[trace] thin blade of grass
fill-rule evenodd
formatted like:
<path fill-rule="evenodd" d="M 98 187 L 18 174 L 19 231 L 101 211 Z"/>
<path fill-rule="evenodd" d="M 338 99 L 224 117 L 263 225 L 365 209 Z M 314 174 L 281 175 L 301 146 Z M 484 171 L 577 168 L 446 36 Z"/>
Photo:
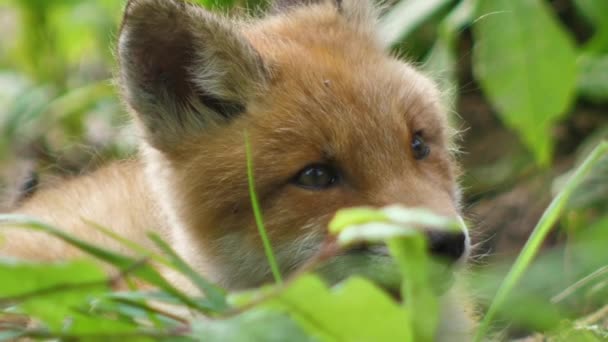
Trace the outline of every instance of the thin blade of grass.
<path fill-rule="evenodd" d="M 537 253 L 542 243 L 562 213 L 571 195 L 589 173 L 597 162 L 604 156 L 608 154 L 608 141 L 603 141 L 592 151 L 584 161 L 576 170 L 559 193 L 552 201 L 549 206 L 545 211 L 501 285 L 496 294 L 485 316 L 480 325 L 475 337 L 475 341 L 481 341 L 485 336 L 494 317 L 505 302 L 507 298 L 526 270 Z"/>
<path fill-rule="evenodd" d="M 220 288 L 209 281 L 202 276 L 193 269 L 164 241 L 155 233 L 150 232 L 148 236 L 164 253 L 168 255 L 173 266 L 184 275 L 190 279 L 193 283 L 206 297 L 212 305 L 214 311 L 222 312 L 229 308 L 226 299 L 225 292 Z"/>
<path fill-rule="evenodd" d="M 0 226 L 4 225 L 8 225 L 30 229 L 45 232 L 60 239 L 65 242 L 96 258 L 109 263 L 121 270 L 127 269 L 133 265 L 139 263 L 139 260 L 96 246 L 74 237 L 54 227 L 24 215 L 14 214 L 0 214 Z M 131 274 L 145 281 L 158 287 L 179 299 L 187 306 L 200 312 L 205 313 L 209 313 L 208 309 L 200 305 L 195 301 L 191 300 L 188 296 L 173 286 L 163 277 L 148 263 L 144 263 L 142 266 L 134 270 Z"/>
<path fill-rule="evenodd" d="M 84 222 L 92 228 L 93 228 L 116 241 L 134 252 L 138 253 L 139 255 L 144 256 L 158 263 L 168 267 L 173 267 L 173 264 L 168 260 L 162 256 L 147 248 L 133 241 L 127 239 L 123 237 L 111 230 L 103 226 L 89 220 L 82 218 L 83 222 Z"/>
<path fill-rule="evenodd" d="M 65 242 L 99 259 L 107 262 L 121 269 L 128 267 L 136 262 L 137 260 L 126 256 L 88 243 L 72 236 L 48 224 L 36 220 L 25 215 L 13 214 L 0 214 L 0 225 L 12 225 L 34 230 L 45 232 L 60 239 Z"/>
<path fill-rule="evenodd" d="M 255 189 L 254 180 L 252 155 L 251 154 L 251 146 L 246 132 L 245 135 L 245 142 L 247 166 L 248 186 L 256 223 L 260 236 L 263 242 L 265 253 L 269 263 L 274 279 L 277 284 L 282 284 L 283 282 L 275 256 L 263 222 L 262 214 Z"/>

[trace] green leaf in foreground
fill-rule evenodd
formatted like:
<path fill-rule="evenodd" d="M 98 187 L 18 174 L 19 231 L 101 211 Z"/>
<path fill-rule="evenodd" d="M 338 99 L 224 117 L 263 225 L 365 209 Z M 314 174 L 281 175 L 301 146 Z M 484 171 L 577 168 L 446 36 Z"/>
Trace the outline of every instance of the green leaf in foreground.
<path fill-rule="evenodd" d="M 438 300 L 433 291 L 429 283 L 430 266 L 425 239 L 420 233 L 406 238 L 395 238 L 389 239 L 387 243 L 392 254 L 400 268 L 403 277 L 402 284 L 402 294 L 408 311 L 416 314 L 410 315 L 411 323 L 416 341 L 433 341 L 438 322 L 438 315 L 439 311 Z"/>
<path fill-rule="evenodd" d="M 569 36 L 556 19 L 545 1 L 537 0 L 487 0 L 479 1 L 477 14 L 478 18 L 473 28 L 476 41 L 473 58 L 475 76 L 486 94 L 504 122 L 518 133 L 525 144 L 533 153 L 538 164 L 545 166 L 550 162 L 553 149 L 553 140 L 550 134 L 551 125 L 562 117 L 572 103 L 575 93 L 577 69 L 574 46 Z"/>
<path fill-rule="evenodd" d="M 423 230 L 430 229 L 449 231 L 460 231 L 466 228 L 462 219 L 452 219 L 437 215 L 428 210 L 419 208 L 411 208 L 395 205 L 377 209 L 369 208 L 353 208 L 340 210 L 330 223 L 330 232 L 337 235 L 338 244 L 343 247 L 359 243 L 372 243 L 387 242 L 390 252 L 399 268 L 401 275 L 401 291 L 407 312 L 414 313 L 405 326 L 409 326 L 408 331 L 416 341 L 433 341 L 438 322 L 438 316 L 439 310 L 437 297 L 430 282 L 431 268 L 438 266 L 432 265 L 429 258 Z"/>
<path fill-rule="evenodd" d="M 199 341 L 214 341 L 251 342 L 255 341 L 274 342 L 281 342 L 286 341 L 295 342 L 316 341 L 310 337 L 293 321 L 285 315 L 275 311 L 255 308 L 231 318 L 220 320 L 197 320 L 192 323 L 192 331 L 189 335 Z"/>
<path fill-rule="evenodd" d="M 408 324 L 409 315 L 407 311 L 392 300 L 387 294 L 365 279 L 353 277 L 330 289 L 318 277 L 307 275 L 297 279 L 278 296 L 268 301 L 266 305 L 279 309 L 287 313 L 313 336 L 324 341 L 412 341 L 413 337 Z"/>
<path fill-rule="evenodd" d="M 97 264 L 91 261 L 75 261 L 67 263 L 27 263 L 10 260 L 0 260 L 0 307 L 10 304 L 16 305 L 20 311 L 43 322 L 52 331 L 58 333 L 83 334 L 109 332 L 131 332 L 135 330 L 136 326 L 102 316 L 92 317 L 82 313 L 92 309 L 91 299 L 109 291 L 109 281 L 107 277 Z"/>
<path fill-rule="evenodd" d="M 329 232 L 338 236 L 338 241 L 342 247 L 359 242 L 382 242 L 392 237 L 409 236 L 419 233 L 420 229 L 426 229 L 430 228 L 449 231 L 459 231 L 464 228 L 464 222 L 460 219 L 453 219 L 441 216 L 422 208 L 410 208 L 396 205 L 380 208 L 358 207 L 339 210 L 329 224 Z"/>

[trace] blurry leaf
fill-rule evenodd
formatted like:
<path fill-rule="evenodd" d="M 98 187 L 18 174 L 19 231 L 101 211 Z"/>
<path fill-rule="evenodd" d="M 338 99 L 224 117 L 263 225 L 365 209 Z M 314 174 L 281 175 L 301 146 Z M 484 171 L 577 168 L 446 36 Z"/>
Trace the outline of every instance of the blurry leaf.
<path fill-rule="evenodd" d="M 0 118 L 0 128 L 2 131 L 2 138 L 9 139 L 14 142 L 19 138 L 23 136 L 32 136 L 36 122 L 44 112 L 50 99 L 50 88 L 42 86 L 37 86 L 24 88 L 5 108 L 1 108 L 0 111 L 3 115 Z"/>
<path fill-rule="evenodd" d="M 599 206 L 606 210 L 608 203 L 608 156 L 604 156 L 593 169 L 588 177 L 576 190 L 568 203 L 568 209 L 579 209 L 590 208 L 595 206 Z"/>
<path fill-rule="evenodd" d="M 422 69 L 437 82 L 441 91 L 444 95 L 443 99 L 448 108 L 453 108 L 456 102 L 458 83 L 456 72 L 457 62 L 455 43 L 460 30 L 469 25 L 475 12 L 476 0 L 463 0 L 454 8 L 442 22 L 437 39 L 427 56 Z"/>
<path fill-rule="evenodd" d="M 379 25 L 379 35 L 386 45 L 394 45 L 406 37 L 418 26 L 442 8 L 452 2 L 451 0 L 428 0 L 424 1 L 414 0 L 401 0 L 385 15 L 381 19 Z"/>
<path fill-rule="evenodd" d="M 16 301 L 23 312 L 42 321 L 54 332 L 85 333 L 108 331 L 114 332 L 135 330 L 133 326 L 102 317 L 91 318 L 81 314 L 77 309 L 84 310 L 89 310 L 91 306 L 88 302 L 95 296 L 108 291 L 107 277 L 97 264 L 90 261 L 75 261 L 68 263 L 58 263 L 54 264 L 44 263 L 37 264 L 4 260 L 0 259 L 0 304 L 4 301 Z"/>
<path fill-rule="evenodd" d="M 0 341 L 19 341 L 19 336 L 20 338 L 23 334 L 22 332 L 14 331 L 4 331 L 0 330 Z"/>
<path fill-rule="evenodd" d="M 362 207 L 360 208 L 348 208 L 337 211 L 329 224 L 329 232 L 333 234 L 338 234 L 353 225 L 375 222 L 388 222 L 388 216 L 380 210 L 366 207 Z"/>
<path fill-rule="evenodd" d="M 295 342 L 314 341 L 316 340 L 306 335 L 296 323 L 283 314 L 264 309 L 253 309 L 231 318 L 219 320 L 197 320 L 192 323 L 192 331 L 189 335 L 199 341 L 216 341 L 221 342 L 225 341 L 240 342 L 270 342 L 274 341 L 279 342 L 286 341 Z"/>
<path fill-rule="evenodd" d="M 608 52 L 608 1 L 604 0 L 574 0 L 575 5 L 581 14 L 591 23 L 592 23 L 595 29 L 595 35 L 586 43 L 585 50 L 588 52 Z"/>
<path fill-rule="evenodd" d="M 573 193 L 567 205 L 567 209 L 571 210 L 594 209 L 604 213 L 608 208 L 608 156 L 605 156 L 600 159 L 580 185 Z M 579 146 L 576 153 L 576 166 L 583 162 L 584 158 L 602 141 L 608 141 L 608 126 L 598 127 L 594 133 L 586 137 L 584 141 Z M 567 172 L 566 172 L 555 179 L 552 185 L 552 192 L 555 194 L 559 192 L 570 177 L 575 167 Z"/>
<path fill-rule="evenodd" d="M 573 43 L 567 33 L 555 18 L 545 2 L 540 0 L 480 0 L 477 14 L 479 18 L 474 26 L 475 43 L 474 56 L 474 73 L 482 88 L 498 112 L 504 122 L 518 133 L 523 141 L 534 154 L 538 164 L 546 166 L 550 163 L 554 144 L 550 132 L 552 124 L 564 116 L 572 102 L 575 94 L 575 86 L 577 70 Z"/>
<path fill-rule="evenodd" d="M 326 341 L 412 341 L 412 332 L 409 328 L 408 323 L 409 316 L 406 310 L 391 300 L 388 295 L 368 281 L 361 278 L 354 277 L 330 289 L 318 278 L 313 276 L 303 276 L 292 283 L 278 296 L 268 301 L 266 305 L 278 308 L 287 313 L 314 337 Z"/>
<path fill-rule="evenodd" d="M 365 224 L 390 223 L 400 226 L 408 230 L 414 227 L 429 227 L 449 231 L 457 231 L 461 228 L 461 224 L 457 220 L 438 215 L 427 209 L 419 208 L 411 208 L 398 205 L 392 205 L 381 208 L 361 207 L 348 208 L 339 210 L 329 224 L 329 231 L 333 234 L 342 234 L 356 226 Z M 410 235 L 406 231 L 405 235 Z"/>
<path fill-rule="evenodd" d="M 456 56 L 453 44 L 453 42 L 447 38 L 438 38 L 428 54 L 423 67 L 426 72 L 438 85 L 443 95 L 442 99 L 449 108 L 453 108 L 456 100 L 457 82 L 455 71 L 456 63 Z"/>
<path fill-rule="evenodd" d="M 598 56 L 592 55 L 581 55 L 578 61 L 579 70 L 578 91 L 584 97 L 594 102 L 602 103 L 608 103 L 608 54 Z"/>
<path fill-rule="evenodd" d="M 410 237 L 402 238 L 390 238 L 387 243 L 391 254 L 394 258 L 399 266 L 402 276 L 402 288 L 401 292 L 406 306 L 409 312 L 414 314 L 410 315 L 411 325 L 414 335 L 415 341 L 431 341 L 435 340 L 435 334 L 438 324 L 439 314 L 438 300 L 434 293 L 430 283 L 430 265 L 429 258 L 427 254 L 427 244 L 420 231 L 418 234 Z"/>
<path fill-rule="evenodd" d="M 598 27 L 598 29 L 608 29 L 608 2 L 604 0 L 574 0 L 574 2 L 580 12 L 592 23 Z"/>

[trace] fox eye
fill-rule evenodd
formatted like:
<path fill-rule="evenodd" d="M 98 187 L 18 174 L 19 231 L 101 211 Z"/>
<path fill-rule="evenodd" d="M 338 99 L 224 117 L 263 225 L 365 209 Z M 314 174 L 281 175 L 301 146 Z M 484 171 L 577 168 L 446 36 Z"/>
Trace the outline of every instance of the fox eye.
<path fill-rule="evenodd" d="M 292 182 L 297 186 L 308 189 L 315 190 L 322 190 L 328 188 L 337 183 L 338 179 L 338 175 L 335 169 L 329 165 L 325 164 L 312 164 L 307 166 L 296 174 L 296 175 Z"/>
<path fill-rule="evenodd" d="M 411 147 L 413 152 L 413 154 L 416 160 L 420 160 L 424 159 L 428 156 L 430 152 L 430 148 L 425 142 L 421 134 L 422 133 L 416 133 L 413 138 L 411 143 Z"/>

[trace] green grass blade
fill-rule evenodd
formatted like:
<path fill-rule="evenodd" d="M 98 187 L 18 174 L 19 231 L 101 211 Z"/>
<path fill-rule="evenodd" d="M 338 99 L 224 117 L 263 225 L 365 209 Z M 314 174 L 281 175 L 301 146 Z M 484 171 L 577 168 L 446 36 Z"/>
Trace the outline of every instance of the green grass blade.
<path fill-rule="evenodd" d="M 265 253 L 269 263 L 274 279 L 277 284 L 282 284 L 282 279 L 276 259 L 263 222 L 262 214 L 257 197 L 254 183 L 253 164 L 251 152 L 251 146 L 249 142 L 248 136 L 245 132 L 245 141 L 247 165 L 248 186 L 256 223 L 261 238 L 263 242 Z"/>
<path fill-rule="evenodd" d="M 0 214 L 0 226 L 4 225 L 8 225 L 30 229 L 45 232 L 58 238 L 67 243 L 100 260 L 107 262 L 121 270 L 129 269 L 138 263 L 140 266 L 132 270 L 131 274 L 151 284 L 155 285 L 179 299 L 187 306 L 203 313 L 209 313 L 207 309 L 176 288 L 172 285 L 148 263 L 141 263 L 141 261 L 122 254 L 111 251 L 94 245 L 72 236 L 48 224 L 39 221 L 24 215 L 14 214 Z"/>
<path fill-rule="evenodd" d="M 14 214 L 0 214 L 0 226 L 5 225 L 12 225 L 34 230 L 45 232 L 60 239 L 69 244 L 99 259 L 107 262 L 121 269 L 133 265 L 137 260 L 88 243 L 62 231 L 48 224 L 39 221 L 24 215 Z"/>
<path fill-rule="evenodd" d="M 173 267 L 172 263 L 162 256 L 143 246 L 133 241 L 127 239 L 121 236 L 115 232 L 101 225 L 91 221 L 83 218 L 82 220 L 88 225 L 92 228 L 98 231 L 129 249 L 134 252 L 140 255 L 148 258 L 153 261 L 168 267 Z"/>
<path fill-rule="evenodd" d="M 553 226 L 562 213 L 571 195 L 574 191 L 581 183 L 594 166 L 603 156 L 608 154 L 608 141 L 603 141 L 594 149 L 580 166 L 576 170 L 559 193 L 553 200 L 543 214 L 506 277 L 496 294 L 479 328 L 475 337 L 475 341 L 481 341 L 484 337 L 494 317 L 505 302 L 507 298 L 530 264 L 532 260 L 537 253 L 542 243 Z"/>
<path fill-rule="evenodd" d="M 214 311 L 220 312 L 225 311 L 229 307 L 226 301 L 225 292 L 221 289 L 203 277 L 193 269 L 164 241 L 157 235 L 153 233 L 148 233 L 150 238 L 162 251 L 168 255 L 175 268 L 191 280 L 194 285 L 203 293 L 212 305 Z"/>

